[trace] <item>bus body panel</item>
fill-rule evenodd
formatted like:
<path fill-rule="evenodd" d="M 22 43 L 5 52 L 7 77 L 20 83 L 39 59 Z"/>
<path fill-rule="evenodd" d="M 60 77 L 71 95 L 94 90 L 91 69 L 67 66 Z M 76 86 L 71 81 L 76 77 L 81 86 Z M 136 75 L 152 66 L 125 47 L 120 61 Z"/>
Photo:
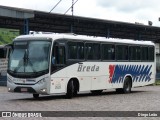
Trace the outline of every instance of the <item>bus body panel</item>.
<path fill-rule="evenodd" d="M 143 63 L 143 64 L 139 62 L 135 63 L 127 62 L 129 63 L 115 62 L 116 63 L 110 62 L 105 62 L 101 63 L 97 62 L 83 62 L 83 64 L 79 64 L 77 63 L 70 66 L 68 66 L 57 72 L 52 75 L 52 80 L 51 84 L 55 84 L 54 85 L 56 89 L 53 88 L 53 85 L 51 85 L 51 93 L 57 92 L 55 93 L 61 92 L 65 93 L 67 88 L 67 84 L 69 80 L 73 78 L 77 78 L 79 82 L 80 86 L 79 92 L 85 91 L 94 90 L 99 90 L 117 88 L 122 88 L 123 86 L 124 79 L 127 77 L 131 77 L 132 79 L 132 87 L 144 86 L 146 85 L 153 84 L 155 81 L 155 73 L 151 73 L 153 72 L 155 68 L 153 63 Z M 97 72 L 96 70 L 97 67 Z"/>

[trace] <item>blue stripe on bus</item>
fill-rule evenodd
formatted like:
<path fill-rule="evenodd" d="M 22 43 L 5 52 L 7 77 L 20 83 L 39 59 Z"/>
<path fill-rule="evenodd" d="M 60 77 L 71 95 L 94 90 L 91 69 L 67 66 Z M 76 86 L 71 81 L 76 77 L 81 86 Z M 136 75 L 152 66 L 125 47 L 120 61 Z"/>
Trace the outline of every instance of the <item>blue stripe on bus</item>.
<path fill-rule="evenodd" d="M 113 83 L 122 83 L 126 74 L 130 74 L 132 76 L 133 80 L 133 82 L 149 82 L 151 79 L 152 72 L 151 71 L 152 65 L 149 66 L 149 65 L 144 66 L 146 65 L 110 65 L 109 69 L 111 70 L 109 71 L 113 71 L 114 69 L 114 72 L 110 72 L 110 82 Z"/>

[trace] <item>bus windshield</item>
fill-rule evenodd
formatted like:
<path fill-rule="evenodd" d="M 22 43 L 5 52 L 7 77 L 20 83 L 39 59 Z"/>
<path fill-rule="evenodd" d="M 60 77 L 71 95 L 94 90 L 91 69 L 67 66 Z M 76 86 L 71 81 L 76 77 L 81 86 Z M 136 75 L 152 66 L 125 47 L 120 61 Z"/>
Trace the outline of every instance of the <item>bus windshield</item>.
<path fill-rule="evenodd" d="M 24 75 L 29 75 L 39 73 L 46 71 L 49 71 L 49 60 L 51 44 L 51 41 L 44 40 L 40 40 L 38 41 L 20 41 L 14 42 L 13 46 L 13 50 L 10 52 L 9 63 L 8 69 L 11 73 L 15 73 L 16 74 L 21 73 L 21 76 L 24 72 Z"/>

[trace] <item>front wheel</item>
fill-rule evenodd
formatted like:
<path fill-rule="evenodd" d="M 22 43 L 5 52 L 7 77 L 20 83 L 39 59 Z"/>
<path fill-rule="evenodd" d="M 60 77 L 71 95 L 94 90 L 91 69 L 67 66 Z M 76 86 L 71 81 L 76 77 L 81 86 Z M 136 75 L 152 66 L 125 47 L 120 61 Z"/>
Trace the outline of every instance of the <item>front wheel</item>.
<path fill-rule="evenodd" d="M 73 81 L 74 80 L 70 80 L 68 84 L 67 89 L 66 98 L 71 99 L 73 96 L 77 94 L 76 86 L 75 85 Z"/>
<path fill-rule="evenodd" d="M 38 97 L 39 99 L 39 94 L 33 94 L 33 98 L 37 99 Z"/>

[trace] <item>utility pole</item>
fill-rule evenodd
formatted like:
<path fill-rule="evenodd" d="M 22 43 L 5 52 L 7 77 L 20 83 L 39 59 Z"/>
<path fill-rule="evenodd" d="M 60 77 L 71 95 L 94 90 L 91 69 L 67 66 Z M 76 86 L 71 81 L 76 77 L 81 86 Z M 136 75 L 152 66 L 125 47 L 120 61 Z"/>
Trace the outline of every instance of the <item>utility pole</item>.
<path fill-rule="evenodd" d="M 74 8 L 74 0 L 72 0 L 72 7 L 71 8 L 72 16 L 73 18 Z"/>
<path fill-rule="evenodd" d="M 71 6 L 72 18 L 71 29 L 71 33 L 73 33 L 73 29 L 74 19 L 73 12 L 74 14 L 74 0 L 72 0 L 72 8 Z"/>

